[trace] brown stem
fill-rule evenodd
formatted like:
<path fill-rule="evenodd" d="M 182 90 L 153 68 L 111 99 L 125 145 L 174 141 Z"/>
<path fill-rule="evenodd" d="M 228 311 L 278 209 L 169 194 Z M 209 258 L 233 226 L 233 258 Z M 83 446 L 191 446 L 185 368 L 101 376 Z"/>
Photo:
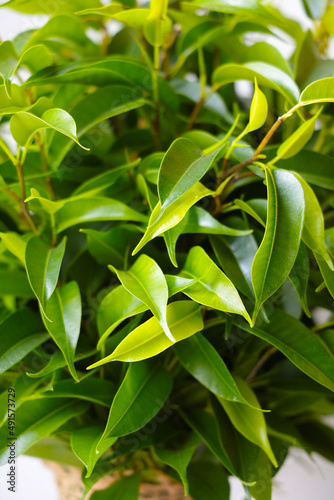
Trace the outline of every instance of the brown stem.
<path fill-rule="evenodd" d="M 250 383 L 255 376 L 269 358 L 277 351 L 276 347 L 272 346 L 267 350 L 265 352 L 250 372 L 247 377 L 246 380 L 247 383 Z"/>
<path fill-rule="evenodd" d="M 253 155 L 253 158 L 258 156 L 262 151 L 270 140 L 274 134 L 284 121 L 283 117 L 279 117 L 271 128 L 266 135 L 257 148 Z"/>
<path fill-rule="evenodd" d="M 205 101 L 204 98 L 205 97 L 201 97 L 194 107 L 190 117 L 189 120 L 189 121 L 186 127 L 186 131 L 187 131 L 191 130 L 203 105 Z"/>

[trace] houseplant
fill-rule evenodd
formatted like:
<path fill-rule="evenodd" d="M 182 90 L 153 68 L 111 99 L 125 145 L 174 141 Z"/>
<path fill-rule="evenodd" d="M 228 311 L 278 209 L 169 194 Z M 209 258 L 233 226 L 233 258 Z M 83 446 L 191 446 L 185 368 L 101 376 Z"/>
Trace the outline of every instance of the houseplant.
<path fill-rule="evenodd" d="M 82 466 L 83 499 L 100 478 L 113 473 L 117 480 L 106 490 L 93 493 L 92 499 L 138 498 L 140 483 L 154 482 L 161 472 L 181 484 L 193 500 L 229 498 L 228 475 L 241 479 L 247 498 L 271 499 L 272 480 L 293 445 L 333 460 L 333 430 L 321 420 L 333 412 L 334 364 L 333 298 L 334 294 L 333 169 L 333 62 L 325 58 L 333 27 L 334 5 L 308 0 L 303 3 L 314 28 L 307 32 L 266 3 L 253 0 L 199 0 L 184 2 L 153 1 L 138 8 L 132 0 L 102 6 L 98 0 L 55 1 L 11 0 L 5 6 L 29 14 L 49 14 L 44 27 L 24 33 L 0 45 L 1 181 L 0 325 L 1 417 L 1 464 L 8 464 L 15 485 L 16 456 L 25 453 Z M 296 47 L 288 62 L 275 47 L 284 36 Z M 328 321 L 314 321 L 318 306 L 330 312 Z M 241 79 L 251 83 L 251 97 L 234 84 Z"/>

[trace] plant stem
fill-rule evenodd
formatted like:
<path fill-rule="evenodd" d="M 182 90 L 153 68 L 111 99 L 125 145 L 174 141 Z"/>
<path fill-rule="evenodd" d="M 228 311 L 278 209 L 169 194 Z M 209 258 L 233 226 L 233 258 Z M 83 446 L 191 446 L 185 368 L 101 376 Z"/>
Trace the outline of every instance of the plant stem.
<path fill-rule="evenodd" d="M 262 356 L 250 372 L 247 377 L 246 380 L 247 383 L 250 383 L 255 376 L 269 358 L 277 351 L 276 347 L 272 346 L 266 350 Z"/>
<path fill-rule="evenodd" d="M 48 163 L 45 152 L 44 145 L 44 144 L 40 135 L 36 135 L 36 142 L 38 143 L 43 170 L 46 172 L 44 173 L 49 173 L 49 168 Z M 47 175 L 46 180 L 51 198 L 54 200 L 56 199 L 54 190 L 51 178 Z"/>
<path fill-rule="evenodd" d="M 190 116 L 189 121 L 186 127 L 186 131 L 187 131 L 191 130 L 203 105 L 205 100 L 203 96 L 202 96 L 197 103 L 196 103 Z"/>
<path fill-rule="evenodd" d="M 8 157 L 12 162 L 15 166 L 16 160 L 16 159 L 14 155 L 13 155 L 8 147 L 1 137 L 0 138 L 0 146 Z"/>
<path fill-rule="evenodd" d="M 28 210 L 25 202 L 26 196 L 26 195 L 23 172 L 23 164 L 20 162 L 16 162 L 16 160 L 14 164 L 15 166 L 19 182 L 21 193 L 21 198 L 20 202 L 21 208 L 22 213 L 35 235 L 38 235 L 38 232 L 33 220 Z"/>
<path fill-rule="evenodd" d="M 260 154 L 267 144 L 271 139 L 274 134 L 284 121 L 284 117 L 278 117 L 278 118 L 274 124 L 268 132 L 257 148 L 252 157 L 256 157 Z"/>

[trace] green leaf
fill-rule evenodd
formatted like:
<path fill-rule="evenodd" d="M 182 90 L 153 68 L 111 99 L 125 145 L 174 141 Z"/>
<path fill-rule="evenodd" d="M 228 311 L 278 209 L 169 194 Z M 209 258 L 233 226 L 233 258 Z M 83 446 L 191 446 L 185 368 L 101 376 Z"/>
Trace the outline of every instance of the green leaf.
<path fill-rule="evenodd" d="M 6 2 L 1 4 L 1 7 L 11 8 L 11 9 L 28 14 L 54 14 L 55 8 L 53 4 L 41 4 L 39 0 L 9 0 Z M 95 6 L 98 7 L 101 5 L 99 0 L 75 0 L 70 3 L 66 0 L 58 0 L 57 5 L 57 12 L 74 12 L 80 8 L 91 7 L 91 8 Z"/>
<path fill-rule="evenodd" d="M 140 472 L 135 474 L 127 475 L 113 482 L 111 486 L 104 490 L 96 491 L 91 495 L 91 500 L 136 500 L 139 498 Z"/>
<path fill-rule="evenodd" d="M 73 281 L 67 283 L 61 287 L 56 288 L 46 305 L 46 314 L 43 318 L 45 326 L 56 343 L 62 352 L 66 361 L 71 374 L 76 381 L 79 381 L 74 365 L 74 355 L 80 332 L 81 316 L 81 300 L 79 288 L 77 283 Z"/>
<path fill-rule="evenodd" d="M 15 444 L 15 453 L 17 457 L 25 452 L 39 440 L 51 434 L 66 422 L 73 417 L 81 414 L 87 410 L 88 404 L 84 402 L 75 402 L 66 400 L 60 400 L 44 399 L 39 401 L 29 401 L 23 404 L 17 412 L 15 432 L 16 439 Z M 0 428 L 0 440 L 3 444 L 0 448 L 0 466 L 8 462 L 10 448 L 7 446 L 8 440 L 8 427 L 5 422 Z"/>
<path fill-rule="evenodd" d="M 292 173 L 281 170 L 271 170 L 267 169 L 266 173 L 268 196 L 268 207 L 266 228 L 262 242 L 254 258 L 251 273 L 256 300 L 256 304 L 253 316 L 253 322 L 255 322 L 260 307 L 284 282 L 290 273 L 298 253 L 303 226 L 305 205 L 302 186 Z"/>
<path fill-rule="evenodd" d="M 0 359 L 0 373 L 5 372 L 22 359 L 29 353 L 49 338 L 48 334 L 43 332 L 44 328 L 39 318 L 29 309 L 23 308 L 10 315 L 0 325 L 0 350 L 1 354 Z"/>
<path fill-rule="evenodd" d="M 197 409 L 190 411 L 178 410 L 185 421 L 199 436 L 205 443 L 210 450 L 231 474 L 238 476 L 236 471 L 224 447 L 220 437 L 217 421 L 212 414 L 202 410 Z"/>
<path fill-rule="evenodd" d="M 181 137 L 175 140 L 169 148 L 164 156 L 159 170 L 158 189 L 161 206 L 161 210 L 165 210 L 170 205 L 178 199 L 199 181 L 208 171 L 218 155 L 223 153 L 227 148 L 227 143 L 219 147 L 207 155 L 199 149 L 196 144 L 189 140 Z"/>
<path fill-rule="evenodd" d="M 104 197 L 97 197 L 87 198 L 79 197 L 77 198 L 69 198 L 64 202 L 62 199 L 63 207 L 58 208 L 55 217 L 58 233 L 59 233 L 72 226 L 86 222 L 95 221 L 128 220 L 142 222 L 148 221 L 146 217 L 120 201 Z"/>
<path fill-rule="evenodd" d="M 280 69 L 270 64 L 257 61 L 241 64 L 237 64 L 231 63 L 220 66 L 213 72 L 213 81 L 215 89 L 237 80 L 248 80 L 253 82 L 255 77 L 259 84 L 272 89 L 280 93 L 292 104 L 296 104 L 299 97 L 299 91 L 297 86 L 291 77 Z"/>
<path fill-rule="evenodd" d="M 124 271 L 118 270 L 110 266 L 107 267 L 117 274 L 117 276 L 126 290 L 136 297 L 148 307 L 157 319 L 168 337 L 172 342 L 176 342 L 171 333 L 167 323 L 167 316 L 168 286 L 164 275 L 161 269 L 155 261 L 146 255 L 141 255 L 132 266 L 129 271 Z"/>
<path fill-rule="evenodd" d="M 188 474 L 190 495 L 193 500 L 206 500 L 211 497 L 217 500 L 230 500 L 230 488 L 227 475 L 220 465 L 216 463 L 202 460 L 198 460 L 191 463 L 188 468 Z"/>
<path fill-rule="evenodd" d="M 18 269 L 0 269 L 0 295 L 12 295 L 18 298 L 33 298 L 34 296 L 27 278 L 26 273 Z"/>
<path fill-rule="evenodd" d="M 139 87 L 134 88 L 122 85 L 112 85 L 95 91 L 86 95 L 71 107 L 71 115 L 75 121 L 77 129 L 77 135 L 80 137 L 101 122 L 110 118 L 124 113 L 128 113 L 132 110 L 137 109 L 149 103 L 143 94 Z M 51 142 L 49 149 L 49 162 L 53 168 L 58 167 L 62 160 L 72 147 L 73 143 L 69 138 L 63 135 L 55 134 Z M 108 180 L 107 173 L 96 179 L 97 183 Z M 92 143 L 93 147 L 96 141 L 94 133 L 92 138 L 87 137 L 86 141 Z"/>
<path fill-rule="evenodd" d="M 142 229 L 138 226 L 128 224 L 123 226 L 113 228 L 108 231 L 98 231 L 91 229 L 82 229 L 79 231 L 87 235 L 87 243 L 88 249 L 92 256 L 96 259 L 99 264 L 110 264 L 114 266 L 120 267 L 124 266 L 125 258 L 130 247 L 133 247 L 137 238 L 137 233 Z"/>
<path fill-rule="evenodd" d="M 305 122 L 291 135 L 280 145 L 277 151 L 277 159 L 286 159 L 291 157 L 297 154 L 307 144 L 311 137 L 312 137 L 316 121 L 318 118 L 321 111 L 321 110 L 313 117 Z"/>
<path fill-rule="evenodd" d="M 97 326 L 100 337 L 97 346 L 99 350 L 108 337 L 113 331 L 123 320 L 145 311 L 149 308 L 137 298 L 126 290 L 123 286 L 118 286 L 111 291 L 102 301 L 99 307 L 97 315 Z"/>
<path fill-rule="evenodd" d="M 11 87 L 11 98 L 8 97 L 6 90 L 4 85 L 0 85 L 0 116 L 3 115 L 12 114 L 18 111 L 30 108 L 29 103 L 27 97 L 24 92 L 18 85 L 12 84 Z"/>
<path fill-rule="evenodd" d="M 314 82 L 307 86 L 303 91 L 300 96 L 299 103 L 302 106 L 310 104 L 328 102 L 334 102 L 334 77 L 328 77 Z"/>
<path fill-rule="evenodd" d="M 223 360 L 215 349 L 207 339 L 201 333 L 197 333 L 191 337 L 178 343 L 174 346 L 174 350 L 180 362 L 188 372 L 192 374 L 198 381 L 214 394 L 228 400 L 242 403 L 248 405 L 248 401 L 241 394 L 234 380 L 226 366 Z"/>
<path fill-rule="evenodd" d="M 201 183 L 197 183 L 180 197 L 165 209 L 161 208 L 160 201 L 155 207 L 150 217 L 147 229 L 143 237 L 132 253 L 133 256 L 149 241 L 165 232 L 178 224 L 183 218 L 191 207 L 198 201 L 204 197 L 212 194 L 212 191 L 204 187 Z"/>
<path fill-rule="evenodd" d="M 250 215 L 255 219 L 263 226 L 265 227 L 266 214 L 267 210 L 267 201 L 262 199 L 249 200 L 246 202 L 242 200 L 236 199 L 233 203 L 239 208 Z M 261 211 L 261 216 L 259 212 L 259 211 Z"/>
<path fill-rule="evenodd" d="M 54 398 L 55 397 L 65 397 L 81 399 L 105 406 L 109 408 L 116 391 L 115 385 L 111 381 L 93 377 L 83 378 L 78 384 L 72 379 L 64 379 L 57 382 L 53 385 L 52 390 L 41 393 L 40 397 Z"/>
<path fill-rule="evenodd" d="M 25 111 L 20 111 L 13 115 L 10 121 L 10 129 L 13 137 L 20 146 L 27 148 L 37 132 L 44 129 L 51 129 L 65 135 L 75 142 L 81 147 L 86 150 L 89 150 L 80 144 L 76 137 L 76 125 L 74 119 L 65 110 L 54 108 L 46 111 L 41 118 Z"/>
<path fill-rule="evenodd" d="M 47 301 L 51 296 L 55 289 L 58 281 L 61 265 L 65 251 L 66 241 L 66 236 L 57 247 L 50 247 L 43 242 L 41 238 L 37 237 L 32 237 L 27 243 L 25 251 L 25 263 L 29 282 L 37 298 L 44 313 L 45 313 L 45 306 Z"/>
<path fill-rule="evenodd" d="M 103 434 L 97 446 L 98 451 L 101 443 L 108 438 L 113 437 L 118 437 L 129 434 L 140 429 L 156 415 L 163 405 L 172 388 L 172 378 L 169 372 L 158 362 L 152 360 L 138 363 L 131 363 L 113 401 L 110 411 L 107 424 Z"/>
<path fill-rule="evenodd" d="M 199 436 L 193 433 L 181 447 L 176 449 L 171 449 L 165 448 L 161 446 L 155 446 L 154 451 L 159 460 L 173 468 L 178 474 L 181 480 L 184 487 L 184 491 L 185 495 L 189 495 L 189 488 L 187 476 L 187 468 L 194 453 L 200 442 Z"/>
<path fill-rule="evenodd" d="M 196 207 L 191 207 L 183 219 L 175 226 L 169 230 L 163 233 L 170 259 L 173 265 L 177 268 L 176 251 L 176 246 L 178 239 L 181 234 L 216 234 L 236 236 L 241 236 L 249 234 L 251 230 L 241 230 L 226 226 L 213 217 L 209 212 L 202 208 L 195 206 Z"/>
<path fill-rule="evenodd" d="M 74 431 L 71 436 L 71 447 L 74 453 L 85 466 L 87 470 L 86 477 L 90 477 L 97 462 L 101 455 L 96 453 L 96 448 L 99 441 L 103 433 L 104 429 L 103 425 L 99 425 L 92 427 L 84 427 Z M 108 448 L 111 444 L 113 440 L 108 440 Z M 114 437 L 114 441 L 118 440 Z"/>
<path fill-rule="evenodd" d="M 24 266 L 25 263 L 25 251 L 27 242 L 19 235 L 15 232 L 11 232 L 5 233 L 0 232 L 0 236 L 1 240 L 9 251 L 17 257 Z"/>
<path fill-rule="evenodd" d="M 51 355 L 47 363 L 40 370 L 33 372 L 27 372 L 27 375 L 32 378 L 40 378 L 53 373 L 58 369 L 63 368 L 67 366 L 67 364 L 62 351 L 58 350 L 53 354 Z M 74 360 L 76 362 L 80 360 L 85 359 L 96 354 L 96 350 L 85 351 L 76 354 Z"/>
<path fill-rule="evenodd" d="M 270 323 L 263 328 L 259 328 L 255 327 L 251 329 L 245 324 L 236 319 L 235 323 L 245 330 L 270 343 L 283 353 L 286 357 L 302 371 L 322 385 L 334 392 L 334 367 L 332 355 L 328 351 L 321 342 L 317 335 L 312 332 L 302 323 L 298 320 L 280 310 L 275 310 L 270 317 Z"/>
<path fill-rule="evenodd" d="M 194 300 L 208 307 L 230 313 L 239 314 L 243 316 L 250 324 L 251 320 L 240 297 L 238 292 L 233 284 L 219 268 L 215 264 L 202 248 L 197 246 L 192 248 L 189 253 L 181 275 L 187 278 L 195 279 L 196 283 L 187 288 L 184 293 Z"/>
<path fill-rule="evenodd" d="M 111 361 L 138 361 L 152 357 L 162 352 L 174 344 L 166 336 L 157 318 L 153 317 L 139 326 L 128 335 L 118 346 L 112 354 L 88 367 L 90 369 L 104 364 Z M 203 328 L 203 323 L 200 306 L 193 301 L 178 301 L 170 304 L 167 308 L 167 321 L 172 334 L 177 342 L 189 337 L 199 331 Z"/>
<path fill-rule="evenodd" d="M 239 403 L 232 403 L 220 397 L 218 397 L 219 402 L 221 403 L 229 418 L 234 426 L 244 437 L 258 446 L 265 452 L 275 467 L 277 466 L 277 462 L 273 453 L 268 439 L 265 419 L 263 413 L 254 409 L 249 406 L 243 405 Z M 248 384 L 238 377 L 235 377 L 235 381 L 241 393 L 251 406 L 258 408 L 260 406 L 256 396 Z"/>
<path fill-rule="evenodd" d="M 307 316 L 311 317 L 307 302 L 307 289 L 310 271 L 309 260 L 307 250 L 303 242 L 301 241 L 298 254 L 294 265 L 290 273 L 289 278 L 293 285 L 296 291 L 301 304 L 304 311 Z"/>
<path fill-rule="evenodd" d="M 93 62 L 81 61 L 64 66 L 48 68 L 39 72 L 28 79 L 23 86 L 45 85 L 51 83 L 81 83 L 86 85 L 102 87 L 108 86 L 114 84 L 128 85 L 132 93 L 134 88 L 143 88 L 147 89 L 152 93 L 154 87 L 151 69 L 137 58 L 123 54 L 109 56 Z M 159 98 L 172 112 L 177 110 L 178 106 L 178 99 L 172 87 L 158 74 L 157 81 L 159 94 Z"/>
<path fill-rule="evenodd" d="M 295 173 L 295 175 L 303 188 L 305 200 L 305 216 L 302 237 L 304 242 L 312 251 L 321 255 L 332 271 L 334 270 L 334 266 L 325 244 L 324 227 L 324 217 L 320 205 L 316 196 L 312 189 L 304 179 Z"/>
<path fill-rule="evenodd" d="M 126 290 L 123 286 L 119 286 L 110 292 L 102 301 L 99 307 L 97 317 L 97 325 L 100 338 L 97 347 L 100 349 L 107 338 L 121 322 L 127 318 L 148 310 L 149 308 L 142 302 Z M 189 286 L 193 284 L 194 280 L 190 280 L 177 276 L 167 275 L 165 276 L 168 287 L 168 295 L 171 296 L 182 291 Z"/>
<path fill-rule="evenodd" d="M 262 127 L 266 120 L 268 112 L 268 105 L 267 100 L 263 92 L 259 88 L 257 83 L 257 79 L 255 77 L 255 88 L 250 110 L 249 122 L 246 129 L 248 131 L 245 133 L 249 133 Z"/>
<path fill-rule="evenodd" d="M 137 159 L 136 161 L 126 164 L 103 173 L 99 175 L 89 179 L 81 184 L 76 188 L 72 194 L 72 196 L 93 196 L 100 191 L 105 189 L 110 186 L 114 185 L 115 183 L 121 175 L 129 170 L 133 169 L 139 164 L 141 160 Z"/>

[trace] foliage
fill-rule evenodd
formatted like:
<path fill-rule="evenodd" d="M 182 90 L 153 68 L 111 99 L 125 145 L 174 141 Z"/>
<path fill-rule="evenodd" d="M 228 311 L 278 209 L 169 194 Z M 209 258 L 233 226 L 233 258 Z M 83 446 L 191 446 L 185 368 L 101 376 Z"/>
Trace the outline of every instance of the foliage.
<path fill-rule="evenodd" d="M 138 499 L 140 483 L 154 480 L 159 470 L 180 482 L 193 500 L 229 499 L 228 474 L 241 479 L 247 499 L 270 500 L 273 479 L 292 445 L 320 453 L 333 461 L 333 432 L 321 418 L 333 414 L 334 366 L 334 225 L 333 61 L 325 58 L 333 29 L 333 4 L 307 0 L 303 3 L 314 29 L 308 31 L 261 0 L 189 0 L 182 2 L 155 0 L 138 8 L 133 0 L 123 0 L 104 6 L 97 0 L 59 1 L 11 0 L 1 5 L 29 14 L 49 14 L 44 27 L 28 31 L 0 44 L 0 162 L 0 360 L 1 408 L 5 408 L 8 386 L 16 395 L 16 451 L 76 464 L 83 469 L 84 499 L 97 479 L 112 472 L 120 477 L 107 491 L 93 494 L 92 498 Z M 7 463 L 7 413 L 1 409 L 1 464 Z M 275 46 L 287 34 L 295 49 L 288 62 Z M 246 79 L 254 97 L 250 99 L 236 83 Z M 329 320 L 318 324 L 317 307 L 329 311 Z"/>

